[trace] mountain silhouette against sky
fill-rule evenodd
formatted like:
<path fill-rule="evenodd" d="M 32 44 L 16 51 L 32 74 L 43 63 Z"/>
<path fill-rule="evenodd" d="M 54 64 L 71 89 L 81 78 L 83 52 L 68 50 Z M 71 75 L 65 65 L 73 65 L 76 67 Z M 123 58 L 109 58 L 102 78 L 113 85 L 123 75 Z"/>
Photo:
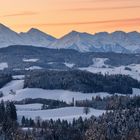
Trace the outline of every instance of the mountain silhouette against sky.
<path fill-rule="evenodd" d="M 62 49 L 60 48 L 69 49 L 74 49 L 81 52 L 107 52 L 126 53 L 136 53 L 140 51 L 140 33 L 135 31 L 126 33 L 126 32 L 121 31 L 117 31 L 110 33 L 106 32 L 102 32 L 94 34 L 90 34 L 85 32 L 81 33 L 82 32 L 73 31 L 69 33 L 58 39 L 41 31 L 37 29 L 33 28 L 26 32 L 17 33 L 6 26 L 2 24 L 0 24 L 0 48 L 7 47 L 13 45 L 30 45 L 38 47 L 43 47 L 57 49 Z"/>

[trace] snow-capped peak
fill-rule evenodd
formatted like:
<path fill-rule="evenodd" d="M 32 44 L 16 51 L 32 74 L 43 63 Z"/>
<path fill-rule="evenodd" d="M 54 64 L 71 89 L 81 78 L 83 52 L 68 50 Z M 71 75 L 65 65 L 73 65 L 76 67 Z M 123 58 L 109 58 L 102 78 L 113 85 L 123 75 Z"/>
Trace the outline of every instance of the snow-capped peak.
<path fill-rule="evenodd" d="M 17 34 L 17 33 L 12 30 L 8 27 L 0 23 L 0 33 L 1 37 L 2 35 L 8 33 L 6 34 L 10 33 L 18 35 Z"/>
<path fill-rule="evenodd" d="M 2 24 L 0 24 L 0 47 L 6 47 L 10 45 L 15 45 L 22 44 L 22 41 L 19 35 L 17 35 L 19 34 L 15 32 L 9 28 Z"/>
<path fill-rule="evenodd" d="M 74 49 L 83 52 L 115 52 L 119 53 L 130 52 L 136 52 L 140 50 L 140 33 L 135 31 L 127 33 L 122 31 L 116 31 L 112 33 L 104 32 L 97 33 L 95 34 L 91 34 L 84 32 L 72 31 L 59 39 L 54 38 L 54 37 L 43 32 L 35 28 L 31 28 L 30 30 L 26 32 L 22 32 L 18 34 L 9 28 L 2 24 L 0 24 L 0 48 L 5 47 L 12 45 L 28 45 L 44 47 L 51 48 L 55 48 Z"/>
<path fill-rule="evenodd" d="M 40 31 L 40 30 L 35 28 L 31 28 L 30 30 L 24 33 L 20 33 L 20 35 L 26 34 L 27 35 L 35 36 L 42 37 L 46 38 L 47 40 L 54 41 L 56 38 L 43 32 L 44 31 Z"/>
<path fill-rule="evenodd" d="M 25 45 L 29 45 L 36 46 L 46 47 L 51 43 L 57 39 L 53 37 L 52 36 L 45 33 L 35 28 L 31 28 L 30 30 L 24 33 L 22 33 L 24 32 L 20 33 L 20 37 L 21 37 L 25 44 Z"/>
<path fill-rule="evenodd" d="M 52 48 L 60 48 L 71 49 L 75 49 L 82 52 L 86 52 L 89 51 L 89 50 L 92 46 L 93 43 L 91 42 L 92 38 L 92 35 L 91 35 L 87 33 L 82 33 L 75 31 L 71 31 L 71 32 L 67 34 L 61 38 L 52 43 L 49 47 Z"/>

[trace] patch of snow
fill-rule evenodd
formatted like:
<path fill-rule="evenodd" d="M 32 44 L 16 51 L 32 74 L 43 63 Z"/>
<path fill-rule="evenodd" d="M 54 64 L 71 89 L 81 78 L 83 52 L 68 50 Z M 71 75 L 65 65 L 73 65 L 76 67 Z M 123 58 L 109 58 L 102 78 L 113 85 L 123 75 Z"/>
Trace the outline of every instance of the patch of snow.
<path fill-rule="evenodd" d="M 0 70 L 4 70 L 4 69 L 8 68 L 8 63 L 4 62 L 0 63 Z"/>
<path fill-rule="evenodd" d="M 16 105 L 16 109 L 19 111 L 31 111 L 35 110 L 33 111 L 37 110 L 41 110 L 43 104 L 36 103 L 34 104 L 30 104 L 20 105 Z"/>
<path fill-rule="evenodd" d="M 98 68 L 103 68 L 101 67 L 106 66 L 105 62 L 109 59 L 107 58 L 93 58 L 93 65 L 91 66 Z"/>
<path fill-rule="evenodd" d="M 63 63 L 68 67 L 70 68 L 74 67 L 75 64 L 69 63 L 65 63 L 67 62 Z"/>
<path fill-rule="evenodd" d="M 133 89 L 133 95 L 131 95 L 132 97 L 135 96 L 140 96 L 140 89 L 134 88 Z"/>
<path fill-rule="evenodd" d="M 28 59 L 24 58 L 23 61 L 24 62 L 36 62 L 40 59 Z"/>
<path fill-rule="evenodd" d="M 66 107 L 64 108 L 54 109 L 50 110 L 46 110 L 30 111 L 17 111 L 17 113 L 19 121 L 21 120 L 22 116 L 26 116 L 24 117 L 29 118 L 35 119 L 39 116 L 42 120 L 49 120 L 51 119 L 56 120 L 58 119 L 63 120 L 67 120 L 71 122 L 74 118 L 77 119 L 81 116 L 83 119 L 88 118 L 89 118 L 93 115 L 97 117 L 101 115 L 107 111 L 103 110 L 98 110 L 91 108 L 90 107 L 90 112 L 87 116 L 83 111 L 83 107 Z"/>
<path fill-rule="evenodd" d="M 25 70 L 40 70 L 44 68 L 37 66 L 32 66 L 28 68 L 25 68 Z"/>
<path fill-rule="evenodd" d="M 90 93 L 86 94 L 79 92 L 75 92 L 64 90 L 48 90 L 36 88 L 26 88 L 24 89 L 18 90 L 14 96 L 10 95 L 6 96 L 0 99 L 6 100 L 4 101 L 9 100 L 13 100 L 14 102 L 14 100 L 18 101 L 28 98 L 36 99 L 37 98 L 51 99 L 56 100 L 64 101 L 68 103 L 71 103 L 74 97 L 75 100 L 84 100 L 88 99 L 90 100 L 93 98 L 91 97 L 101 96 L 101 98 L 108 96 L 111 96 L 111 94 L 105 93 L 104 92 L 100 93 Z"/>
<path fill-rule="evenodd" d="M 14 69 L 12 70 L 14 71 L 20 71 L 22 69 L 16 68 Z"/>
<path fill-rule="evenodd" d="M 25 77 L 25 75 L 15 75 L 11 77 L 15 80 L 23 80 Z"/>
<path fill-rule="evenodd" d="M 29 127 L 22 127 L 21 129 L 24 131 L 33 130 L 33 128 Z"/>
<path fill-rule="evenodd" d="M 93 73 L 99 73 L 112 75 L 117 74 L 129 75 L 131 77 L 140 81 L 140 64 L 132 64 L 130 65 L 125 66 L 113 67 L 96 67 L 93 65 L 92 65 L 88 67 L 82 68 L 78 68 L 81 70 L 86 70 Z M 128 67 L 132 70 L 127 70 L 124 68 Z"/>
<path fill-rule="evenodd" d="M 48 62 L 47 64 L 51 65 L 55 63 L 53 62 Z"/>
<path fill-rule="evenodd" d="M 14 101 L 18 101 L 28 98 L 37 99 L 35 98 L 40 98 L 56 100 L 64 101 L 68 103 L 71 103 L 74 97 L 75 102 L 77 100 L 84 100 L 88 99 L 91 100 L 92 98 L 93 97 L 100 96 L 101 98 L 109 96 L 113 96 L 111 94 L 102 92 L 100 93 L 90 93 L 86 94 L 78 92 L 74 92 L 65 90 L 47 90 L 35 88 L 24 88 L 26 89 L 21 89 L 16 91 L 16 95 L 12 96 L 14 95 L 7 94 L 9 95 L 2 97 L 4 98 L 0 98 L 3 99 L 5 101 L 10 100 Z M 133 94 L 131 96 L 139 95 L 140 97 L 140 92 L 137 91 L 140 91 L 140 89 L 133 89 Z M 116 95 L 120 95 L 122 94 L 118 94 Z M 124 96 L 126 96 L 125 94 Z"/>
<path fill-rule="evenodd" d="M 4 96 L 9 95 L 9 94 L 12 89 L 15 93 L 17 90 L 23 89 L 24 85 L 24 80 L 14 80 L 12 81 L 7 84 L 2 88 L 0 90 L 1 91 L 3 92 Z"/>

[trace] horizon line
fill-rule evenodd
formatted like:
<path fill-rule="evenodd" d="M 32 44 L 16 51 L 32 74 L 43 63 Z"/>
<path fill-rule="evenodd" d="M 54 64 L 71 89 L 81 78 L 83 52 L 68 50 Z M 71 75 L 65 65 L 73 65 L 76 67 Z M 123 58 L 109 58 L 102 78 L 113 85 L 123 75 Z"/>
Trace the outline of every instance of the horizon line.
<path fill-rule="evenodd" d="M 73 32 L 82 33 L 80 34 L 85 33 L 92 35 L 94 35 L 100 33 L 106 33 L 111 34 L 117 32 L 131 33 L 134 32 L 140 33 L 140 31 L 136 30 L 127 31 L 123 30 L 119 30 L 118 28 L 118 30 L 110 31 L 101 31 L 92 33 L 84 31 L 73 30 L 72 28 L 72 30 L 67 32 L 66 34 L 62 35 L 59 37 L 57 37 L 51 34 L 49 34 L 46 32 L 40 29 L 35 27 L 31 27 L 26 31 L 18 31 L 20 32 L 16 31 L 10 27 L 4 24 L 0 23 L 0 25 L 2 25 L 14 32 L 18 34 L 23 33 L 27 33 L 32 29 L 37 30 L 51 36 L 57 39 L 62 38 L 64 36 L 65 36 L 70 33 Z"/>

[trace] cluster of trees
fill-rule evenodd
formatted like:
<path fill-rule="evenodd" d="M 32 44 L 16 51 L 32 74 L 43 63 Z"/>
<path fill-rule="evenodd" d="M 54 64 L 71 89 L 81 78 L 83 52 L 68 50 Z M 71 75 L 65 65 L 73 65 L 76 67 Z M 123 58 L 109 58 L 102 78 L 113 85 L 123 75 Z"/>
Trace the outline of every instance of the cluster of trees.
<path fill-rule="evenodd" d="M 85 134 L 86 140 L 139 140 L 140 138 L 140 109 L 138 108 L 133 109 L 123 110 L 109 111 L 111 112 L 106 113 L 98 118 L 94 118 L 94 116 L 91 120 L 89 128 L 86 132 Z"/>
<path fill-rule="evenodd" d="M 140 88 L 140 83 L 136 80 L 128 76 L 124 75 L 110 75 L 94 74 L 89 72 L 76 70 L 62 71 L 51 71 L 47 70 L 49 71 L 42 71 L 34 72 L 32 71 L 29 75 L 25 77 L 25 81 L 24 85 L 25 87 L 34 88 L 53 89 L 61 89 L 73 91 L 77 91 L 85 93 L 102 92 L 107 92 L 111 94 L 117 93 L 126 94 L 132 94 L 132 88 Z"/>
<path fill-rule="evenodd" d="M 15 106 L 13 102 L 10 102 L 8 101 L 4 103 L 5 102 L 1 101 L 0 106 L 0 124 L 5 121 L 9 120 L 16 121 L 17 119 L 16 107 Z"/>
<path fill-rule="evenodd" d="M 42 106 L 42 110 L 51 109 L 65 107 L 71 106 L 72 105 L 65 103 L 67 102 L 56 100 L 47 99 L 39 98 L 34 99 L 30 98 L 25 98 L 27 99 L 24 99 L 20 101 L 14 101 L 15 104 L 20 104 L 18 105 L 27 104 L 33 104 L 37 103 L 44 104 Z"/>
<path fill-rule="evenodd" d="M 112 110 L 107 112 L 101 116 L 99 117 L 95 117 L 93 116 L 89 119 L 84 119 L 84 120 L 80 117 L 79 119 L 75 120 L 74 118 L 72 122 L 71 122 L 64 120 L 61 121 L 60 119 L 56 120 L 57 121 L 51 120 L 43 120 L 39 117 L 38 117 L 34 120 L 26 118 L 23 116 L 20 124 L 16 123 L 17 118 L 16 109 L 13 102 L 5 102 L 4 104 L 3 100 L 0 104 L 0 139 L 10 140 L 12 139 L 25 140 L 78 140 L 76 139 L 83 140 L 117 140 L 130 140 L 134 139 L 139 140 L 140 138 L 140 112 L 139 105 L 137 108 L 134 104 L 134 106 L 129 108 L 130 109 L 122 108 L 122 107 L 117 109 L 117 110 L 112 111 Z M 115 100 L 115 96 L 111 97 L 106 97 L 109 99 L 103 99 L 105 100 L 109 100 L 112 98 L 115 102 L 122 98 L 121 96 L 120 98 L 116 96 L 116 101 Z M 135 102 L 137 99 L 137 104 L 139 104 L 139 98 L 134 97 L 131 102 L 135 104 L 134 100 Z M 90 110 L 86 106 L 83 111 L 87 114 Z M 92 99 L 98 101 L 100 100 L 104 100 L 99 97 L 95 98 L 97 99 Z M 121 101 L 124 102 L 122 101 L 128 98 L 124 97 L 125 98 Z M 30 129 L 25 129 L 26 127 Z"/>
<path fill-rule="evenodd" d="M 14 136 L 12 134 L 16 131 L 17 125 L 18 127 L 16 120 L 17 122 L 17 117 L 16 108 L 13 102 L 8 102 L 10 101 L 5 102 L 1 101 L 0 106 L 0 139 L 3 139 L 8 140 Z"/>
<path fill-rule="evenodd" d="M 59 119 L 55 121 L 54 120 L 42 121 L 39 119 L 34 121 L 31 119 L 27 119 L 24 117 L 23 116 L 22 123 L 22 127 L 29 126 L 27 127 L 32 128 L 23 133 L 23 132 L 18 135 L 23 135 L 21 136 L 26 138 L 26 140 L 29 140 L 27 139 L 31 138 L 31 140 L 75 140 L 79 139 L 80 140 L 84 140 L 85 138 L 85 133 L 87 129 L 89 124 L 88 125 L 88 120 L 83 120 L 81 117 L 77 120 L 73 119 L 73 121 L 71 123 L 66 120 L 61 121 L 60 119 Z M 30 124 L 32 125 L 29 125 Z"/>
<path fill-rule="evenodd" d="M 21 128 L 28 126 L 30 128 L 25 130 L 18 128 L 16 131 L 16 135 L 13 136 L 13 138 L 21 140 L 27 139 L 25 140 L 78 140 L 76 139 L 83 140 L 133 140 L 131 139 L 139 140 L 140 138 L 140 109 L 138 108 L 130 108 L 132 109 L 121 110 L 111 111 L 107 112 L 98 118 L 93 116 L 89 119 L 82 120 L 81 116 L 78 120 L 73 119 L 73 121 L 69 122 L 65 120 L 61 121 L 62 120 L 55 120 L 57 121 L 51 120 L 43 121 L 40 119 L 34 120 L 23 117 L 22 122 Z"/>
<path fill-rule="evenodd" d="M 140 96 L 136 96 L 132 97 L 128 96 L 121 96 L 115 95 L 113 96 L 101 98 L 102 97 L 98 96 L 94 98 L 93 96 L 92 100 L 85 100 L 79 101 L 75 101 L 75 106 L 82 107 L 90 107 L 103 110 L 112 110 L 127 109 L 139 107 L 140 109 Z"/>
<path fill-rule="evenodd" d="M 23 116 L 21 121 L 22 127 L 32 127 L 39 126 L 39 124 L 36 125 L 34 120 L 30 118 L 31 119 L 26 118 Z M 40 123 L 39 119 L 38 118 L 38 123 Z"/>
<path fill-rule="evenodd" d="M 0 98 L 4 97 L 3 96 L 3 92 L 1 90 L 0 92 Z"/>
<path fill-rule="evenodd" d="M 4 74 L 0 73 L 0 88 L 1 88 L 6 84 L 12 80 L 12 76 L 9 74 Z"/>

